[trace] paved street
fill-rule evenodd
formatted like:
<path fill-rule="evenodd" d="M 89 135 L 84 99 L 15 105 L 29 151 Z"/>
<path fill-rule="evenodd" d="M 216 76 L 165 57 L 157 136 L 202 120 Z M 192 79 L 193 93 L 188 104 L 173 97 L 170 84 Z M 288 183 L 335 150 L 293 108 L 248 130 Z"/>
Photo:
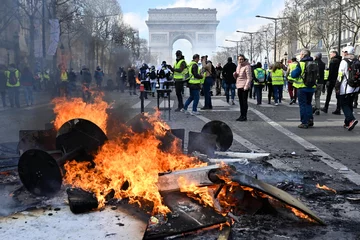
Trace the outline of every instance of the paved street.
<path fill-rule="evenodd" d="M 330 114 L 336 105 L 333 97 L 328 114 L 321 112 L 320 116 L 315 116 L 315 127 L 308 129 L 299 129 L 299 112 L 298 105 L 289 105 L 288 94 L 284 92 L 285 101 L 280 106 L 268 105 L 267 101 L 263 101 L 263 105 L 257 106 L 255 100 L 249 100 L 248 122 L 240 122 L 234 121 L 239 115 L 239 105 L 232 106 L 227 104 L 224 96 L 213 97 L 214 110 L 202 111 L 200 116 L 193 116 L 174 111 L 177 105 L 173 91 L 170 104 L 172 109 L 169 121 L 168 111 L 162 111 L 162 118 L 167 121 L 171 128 L 184 128 L 188 131 L 200 131 L 204 124 L 212 120 L 220 120 L 228 124 L 234 133 L 234 141 L 229 151 L 254 152 L 268 152 L 272 154 L 268 159 L 258 160 L 252 160 L 248 166 L 237 165 L 237 169 L 274 185 L 286 182 L 293 182 L 294 186 L 301 185 L 303 189 L 290 189 L 289 192 L 302 200 L 330 226 L 325 227 L 297 224 L 292 220 L 276 220 L 272 217 L 260 215 L 252 216 L 241 216 L 241 225 L 235 225 L 233 232 L 235 239 L 281 239 L 285 238 L 294 239 L 358 239 L 360 232 L 357 227 L 360 217 L 358 204 L 347 201 L 344 194 L 335 195 L 323 193 L 316 189 L 315 184 L 319 183 L 335 189 L 339 192 L 348 192 L 352 193 L 360 188 L 360 159 L 357 147 L 360 137 L 360 126 L 350 132 L 343 128 L 343 116 Z M 43 93 L 37 96 L 37 103 L 32 107 L 17 109 L 0 109 L 1 126 L 0 144 L 14 148 L 14 143 L 18 141 L 18 130 L 23 129 L 44 129 L 45 123 L 51 122 L 54 118 L 49 96 Z M 113 103 L 111 116 L 126 121 L 140 112 L 140 99 L 136 96 L 114 92 L 107 92 L 105 98 L 109 102 Z M 150 97 L 145 102 L 145 110 L 153 113 L 157 103 L 156 98 Z M 168 99 L 160 99 L 160 106 L 166 106 Z M 253 226 L 254 222 L 258 224 L 257 231 L 246 229 Z M 355 109 L 356 116 L 360 116 L 360 110 Z M 263 92 L 265 100 L 267 92 Z M 203 105 L 203 98 L 199 106 Z M 186 133 L 185 148 L 187 143 Z M 272 237 L 268 238 L 269 233 Z"/>

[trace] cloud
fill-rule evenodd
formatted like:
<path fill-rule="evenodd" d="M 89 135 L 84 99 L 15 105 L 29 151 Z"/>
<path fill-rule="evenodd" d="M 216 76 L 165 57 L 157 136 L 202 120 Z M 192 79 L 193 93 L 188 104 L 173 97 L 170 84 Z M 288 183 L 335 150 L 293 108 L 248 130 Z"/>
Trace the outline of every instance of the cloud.
<path fill-rule="evenodd" d="M 147 26 L 145 22 L 147 19 L 147 17 L 144 17 L 144 16 L 134 12 L 126 12 L 128 13 L 124 13 L 123 16 L 124 22 L 128 24 L 135 29 L 138 29 L 139 31 L 140 37 L 148 39 L 148 30 Z"/>

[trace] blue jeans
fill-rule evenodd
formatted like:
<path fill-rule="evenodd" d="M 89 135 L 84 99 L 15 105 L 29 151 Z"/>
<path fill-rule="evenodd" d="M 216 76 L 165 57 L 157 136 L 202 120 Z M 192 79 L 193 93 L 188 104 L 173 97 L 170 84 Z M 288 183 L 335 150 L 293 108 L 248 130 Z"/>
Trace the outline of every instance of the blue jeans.
<path fill-rule="evenodd" d="M 300 109 L 300 115 L 301 123 L 304 124 L 308 124 L 310 119 L 313 119 L 312 104 L 311 105 L 313 95 L 315 91 L 307 88 L 299 88 L 297 94 L 298 92 L 298 102 Z"/>
<path fill-rule="evenodd" d="M 355 120 L 355 118 L 353 114 L 353 103 L 355 96 L 355 92 L 354 94 L 340 95 L 339 96 L 340 104 L 342 109 L 345 116 L 344 124 L 347 126 L 349 126 L 350 122 L 354 120 Z"/>
<path fill-rule="evenodd" d="M 12 108 L 16 106 L 18 108 L 20 108 L 20 99 L 19 101 L 20 93 L 20 87 L 9 87 L 8 90 L 8 95 L 10 103 L 10 105 Z"/>
<path fill-rule="evenodd" d="M 199 102 L 200 96 L 200 89 L 190 89 L 190 95 L 188 99 L 186 101 L 184 107 L 184 108 L 186 111 L 188 107 L 193 100 L 193 102 L 192 111 L 195 112 L 197 111 L 197 107 Z"/>
<path fill-rule="evenodd" d="M 23 86 L 25 98 L 26 103 L 28 106 L 33 104 L 33 86 Z"/>
<path fill-rule="evenodd" d="M 225 84 L 225 92 L 226 96 L 226 100 L 229 104 L 229 99 L 230 95 L 229 97 L 230 93 L 229 93 L 231 90 L 231 100 L 234 100 L 235 96 L 235 91 L 236 87 L 235 84 Z"/>
<path fill-rule="evenodd" d="M 213 84 L 213 78 L 211 77 L 206 77 L 203 86 L 204 96 L 205 102 L 204 107 L 206 108 L 210 108 L 212 107 L 211 96 L 210 91 Z"/>
<path fill-rule="evenodd" d="M 151 92 L 154 93 L 156 92 L 156 82 L 152 82 L 150 83 L 151 87 Z"/>
<path fill-rule="evenodd" d="M 273 85 L 273 89 L 274 95 L 275 103 L 281 103 L 281 100 L 283 95 L 282 93 L 283 89 L 283 85 Z"/>
<path fill-rule="evenodd" d="M 262 102 L 262 91 L 263 85 L 254 85 L 254 90 L 257 100 L 257 104 L 261 104 Z"/>

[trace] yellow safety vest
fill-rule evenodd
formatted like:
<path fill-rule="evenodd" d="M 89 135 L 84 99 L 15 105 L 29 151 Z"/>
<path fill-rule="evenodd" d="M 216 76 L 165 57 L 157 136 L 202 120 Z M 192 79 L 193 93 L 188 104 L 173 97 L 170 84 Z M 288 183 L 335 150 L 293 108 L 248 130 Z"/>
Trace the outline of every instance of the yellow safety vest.
<path fill-rule="evenodd" d="M 41 76 L 42 80 L 46 80 L 49 81 L 50 80 L 50 76 L 49 75 L 45 73 L 46 74 L 41 74 Z"/>
<path fill-rule="evenodd" d="M 60 75 L 60 78 L 62 82 L 64 82 L 68 81 L 68 76 L 66 72 L 62 72 Z"/>
<path fill-rule="evenodd" d="M 283 71 L 282 69 L 278 69 L 274 72 L 272 72 L 272 83 L 273 87 L 275 85 L 283 85 L 284 83 L 284 79 L 283 75 L 284 77 Z"/>
<path fill-rule="evenodd" d="M 329 76 L 329 70 L 325 70 L 324 73 L 324 81 L 327 81 Z"/>
<path fill-rule="evenodd" d="M 174 71 L 174 75 L 173 77 L 175 81 L 180 81 L 184 80 L 184 77 L 187 72 L 188 74 L 188 71 L 186 67 L 181 73 Z M 186 61 L 183 59 L 174 64 L 174 69 L 179 69 L 183 61 L 184 62 Z"/>
<path fill-rule="evenodd" d="M 10 84 L 9 79 L 10 81 L 10 71 L 5 71 L 5 75 L 7 79 L 7 81 L 6 86 L 9 87 L 19 87 L 20 85 L 20 72 L 17 70 L 15 70 L 15 75 L 17 79 L 17 80 L 16 84 L 12 85 L 14 84 Z"/>
<path fill-rule="evenodd" d="M 304 84 L 302 76 L 303 77 L 304 77 L 304 73 L 306 64 L 306 62 L 300 62 L 301 71 L 301 75 L 300 76 L 302 77 L 300 77 L 294 81 L 293 86 L 295 88 L 306 88 L 308 87 Z M 312 87 L 312 88 L 316 88 L 316 85 Z"/>
<path fill-rule="evenodd" d="M 294 63 L 290 63 L 289 66 L 289 74 L 288 79 L 290 82 L 294 82 L 296 79 L 291 77 L 291 72 L 296 68 L 297 64 L 295 61 Z"/>
<path fill-rule="evenodd" d="M 192 73 L 192 69 L 193 65 L 197 65 L 197 63 L 193 61 L 191 61 L 188 67 L 189 71 L 190 77 L 189 83 L 192 84 L 203 84 L 205 79 L 204 77 L 201 79 L 195 78 L 195 77 Z M 198 71 L 199 75 L 201 73 L 201 69 L 199 68 L 198 67 Z"/>
<path fill-rule="evenodd" d="M 266 71 L 264 69 L 260 68 L 256 68 L 254 71 L 254 74 L 257 79 L 258 77 L 258 75 L 259 71 L 263 71 L 265 75 Z M 254 85 L 264 85 L 266 80 L 266 79 L 263 80 L 265 81 L 261 83 L 254 81 Z"/>

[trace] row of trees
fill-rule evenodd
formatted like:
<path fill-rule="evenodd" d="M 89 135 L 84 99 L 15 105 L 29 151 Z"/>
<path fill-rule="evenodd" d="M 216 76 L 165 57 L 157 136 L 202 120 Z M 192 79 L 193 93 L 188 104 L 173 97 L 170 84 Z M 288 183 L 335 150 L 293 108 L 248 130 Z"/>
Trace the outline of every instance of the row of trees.
<path fill-rule="evenodd" d="M 343 0 L 285 0 L 285 9 L 277 16 L 280 18 L 285 18 L 278 21 L 276 32 L 277 40 L 277 56 L 283 56 L 284 48 L 290 57 L 296 55 L 299 49 L 305 48 L 318 51 L 328 52 L 332 49 L 338 49 L 339 45 L 339 34 L 341 34 L 341 46 L 348 44 L 356 46 L 360 29 L 360 0 L 347 0 L 344 4 Z M 269 58 L 269 52 L 273 54 L 275 34 L 274 24 L 271 23 L 260 27 L 256 34 L 253 35 L 253 48 L 251 49 L 250 37 L 246 35 L 239 39 L 240 40 L 238 52 L 243 53 L 249 57 L 253 52 L 253 60 L 258 61 L 262 61 L 264 55 L 271 62 Z M 214 57 L 215 61 L 225 63 L 227 57 L 233 55 L 237 52 L 236 47 L 218 52 Z"/>
<path fill-rule="evenodd" d="M 147 51 L 147 40 L 139 38 L 139 33 L 124 22 L 120 4 L 115 0 L 6 0 L 5 5 L 0 12 L 0 34 L 10 34 L 7 30 L 15 20 L 20 26 L 19 31 L 26 32 L 26 42 L 28 49 L 26 59 L 27 64 L 34 69 L 36 68 L 35 62 L 45 60 L 36 55 L 36 51 L 39 45 L 39 35 L 44 37 L 40 43 L 42 50 L 46 52 L 49 45 L 50 32 L 49 19 L 58 19 L 60 27 L 60 39 L 57 52 L 50 63 L 53 68 L 58 64 L 62 63 L 69 67 L 77 69 L 83 65 L 93 69 L 98 65 L 102 66 L 107 72 L 112 72 L 121 65 L 126 66 L 137 60 L 142 61 L 149 57 Z M 48 60 L 48 68 L 50 68 Z"/>

